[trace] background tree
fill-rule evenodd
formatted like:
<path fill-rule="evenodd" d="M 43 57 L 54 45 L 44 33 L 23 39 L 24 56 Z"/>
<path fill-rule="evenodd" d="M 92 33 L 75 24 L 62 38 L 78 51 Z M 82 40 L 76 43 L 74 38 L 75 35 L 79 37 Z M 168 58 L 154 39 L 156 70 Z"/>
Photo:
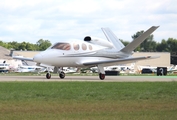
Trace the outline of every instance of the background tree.
<path fill-rule="evenodd" d="M 22 50 L 27 50 L 26 47 L 26 42 L 22 42 L 19 46 L 19 49 Z"/>
<path fill-rule="evenodd" d="M 176 51 L 177 53 L 177 39 L 169 38 L 168 37 L 167 43 L 168 51 L 171 52 L 175 52 Z"/>
<path fill-rule="evenodd" d="M 11 48 L 7 48 L 9 49 L 20 50 L 19 47 L 20 43 L 19 43 L 15 41 L 11 42 L 8 42 L 8 43 L 10 47 Z"/>
<path fill-rule="evenodd" d="M 158 52 L 168 52 L 169 50 L 167 43 L 164 38 L 161 42 L 162 43 L 158 43 L 156 49 Z"/>
<path fill-rule="evenodd" d="M 36 44 L 37 44 L 38 48 L 38 50 L 44 50 L 51 46 L 51 42 L 49 40 L 45 40 L 41 39 L 39 40 L 38 40 Z"/>
<path fill-rule="evenodd" d="M 120 40 L 124 45 L 125 46 L 129 44 L 131 42 L 127 41 L 123 41 L 121 38 Z"/>
<path fill-rule="evenodd" d="M 5 47 L 7 46 L 5 46 L 3 41 L 0 41 L 0 46 L 7 48 Z"/>

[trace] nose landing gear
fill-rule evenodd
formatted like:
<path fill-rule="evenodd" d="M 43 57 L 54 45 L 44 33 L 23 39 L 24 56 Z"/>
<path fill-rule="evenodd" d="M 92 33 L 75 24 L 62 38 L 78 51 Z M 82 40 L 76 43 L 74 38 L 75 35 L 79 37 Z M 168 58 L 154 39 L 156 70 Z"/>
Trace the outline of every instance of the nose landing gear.
<path fill-rule="evenodd" d="M 59 75 L 59 76 L 62 80 L 63 79 L 65 78 L 65 74 L 62 70 L 62 68 L 58 69 L 57 67 Z M 47 70 L 48 71 L 46 75 L 46 78 L 49 79 L 51 78 L 51 72 L 50 74 L 48 67 Z"/>
<path fill-rule="evenodd" d="M 48 80 L 49 78 L 50 80 L 51 76 L 50 72 L 47 72 L 46 77 Z"/>
<path fill-rule="evenodd" d="M 59 77 L 62 79 L 66 78 L 65 77 L 65 73 L 63 71 L 59 73 Z"/>

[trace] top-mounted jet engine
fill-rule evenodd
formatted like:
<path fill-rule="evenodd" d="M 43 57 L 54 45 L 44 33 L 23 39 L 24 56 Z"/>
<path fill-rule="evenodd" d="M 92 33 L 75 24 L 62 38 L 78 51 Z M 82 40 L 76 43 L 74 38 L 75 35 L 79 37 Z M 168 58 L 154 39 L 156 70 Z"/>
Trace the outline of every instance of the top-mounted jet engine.
<path fill-rule="evenodd" d="M 84 41 L 89 42 L 93 44 L 94 44 L 106 47 L 112 48 L 113 46 L 113 44 L 106 40 L 99 38 L 88 36 L 87 35 L 84 39 Z"/>

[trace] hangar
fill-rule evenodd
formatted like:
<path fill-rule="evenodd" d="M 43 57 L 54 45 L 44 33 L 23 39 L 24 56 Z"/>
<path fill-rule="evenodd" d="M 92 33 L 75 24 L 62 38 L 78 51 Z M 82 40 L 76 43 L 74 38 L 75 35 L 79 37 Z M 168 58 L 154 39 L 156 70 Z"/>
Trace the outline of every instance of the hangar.
<path fill-rule="evenodd" d="M 159 58 L 147 60 L 139 61 L 136 62 L 137 65 L 150 66 L 155 66 L 159 67 L 157 66 L 161 67 L 159 66 L 169 67 L 171 65 L 170 60 L 170 53 L 168 52 L 136 52 L 132 55 L 135 57 L 142 56 L 159 56 Z"/>

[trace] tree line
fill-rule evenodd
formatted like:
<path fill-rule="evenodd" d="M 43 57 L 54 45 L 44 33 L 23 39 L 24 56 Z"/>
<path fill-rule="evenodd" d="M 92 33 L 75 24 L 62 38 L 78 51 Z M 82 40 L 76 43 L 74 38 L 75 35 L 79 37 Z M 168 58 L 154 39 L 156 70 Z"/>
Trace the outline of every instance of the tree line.
<path fill-rule="evenodd" d="M 152 34 L 153 35 L 149 35 L 145 40 L 145 41 L 140 44 L 135 50 L 135 51 L 144 52 L 168 52 L 172 53 L 173 52 L 177 52 L 177 39 L 171 38 L 166 39 L 168 40 L 162 39 L 162 41 L 160 43 L 155 41 L 154 39 L 154 35 Z M 143 31 L 139 31 L 135 34 L 131 36 L 133 40 L 135 39 L 143 33 L 145 32 L 142 30 Z M 130 43 L 127 41 L 121 40 L 125 46 L 128 44 Z"/>
<path fill-rule="evenodd" d="M 11 42 L 6 42 L 0 41 L 0 46 L 4 47 L 8 49 L 18 50 L 22 50 L 25 51 L 23 50 L 32 51 L 42 51 L 46 49 L 51 46 L 51 42 L 49 40 L 45 40 L 41 39 L 37 41 L 36 44 L 28 43 L 30 42 L 25 42 L 19 43 L 15 41 Z"/>
<path fill-rule="evenodd" d="M 162 39 L 162 41 L 160 43 L 155 41 L 154 39 L 154 35 L 152 34 L 147 37 L 144 42 L 139 45 L 135 50 L 135 51 L 144 52 L 172 52 L 177 52 L 177 39 L 171 38 L 166 39 L 168 40 Z M 15 41 L 11 42 L 6 42 L 0 41 L 0 46 L 2 46 L 8 49 L 20 50 L 37 51 L 42 51 L 46 49 L 51 46 L 51 42 L 49 40 L 45 40 L 41 39 L 37 41 L 36 44 L 28 43 L 30 42 L 25 42 L 19 43 Z M 143 31 L 138 31 L 137 33 L 131 36 L 133 40 L 135 39 L 143 33 L 145 32 Z M 121 40 L 125 46 L 130 43 L 130 42 L 122 40 Z"/>

